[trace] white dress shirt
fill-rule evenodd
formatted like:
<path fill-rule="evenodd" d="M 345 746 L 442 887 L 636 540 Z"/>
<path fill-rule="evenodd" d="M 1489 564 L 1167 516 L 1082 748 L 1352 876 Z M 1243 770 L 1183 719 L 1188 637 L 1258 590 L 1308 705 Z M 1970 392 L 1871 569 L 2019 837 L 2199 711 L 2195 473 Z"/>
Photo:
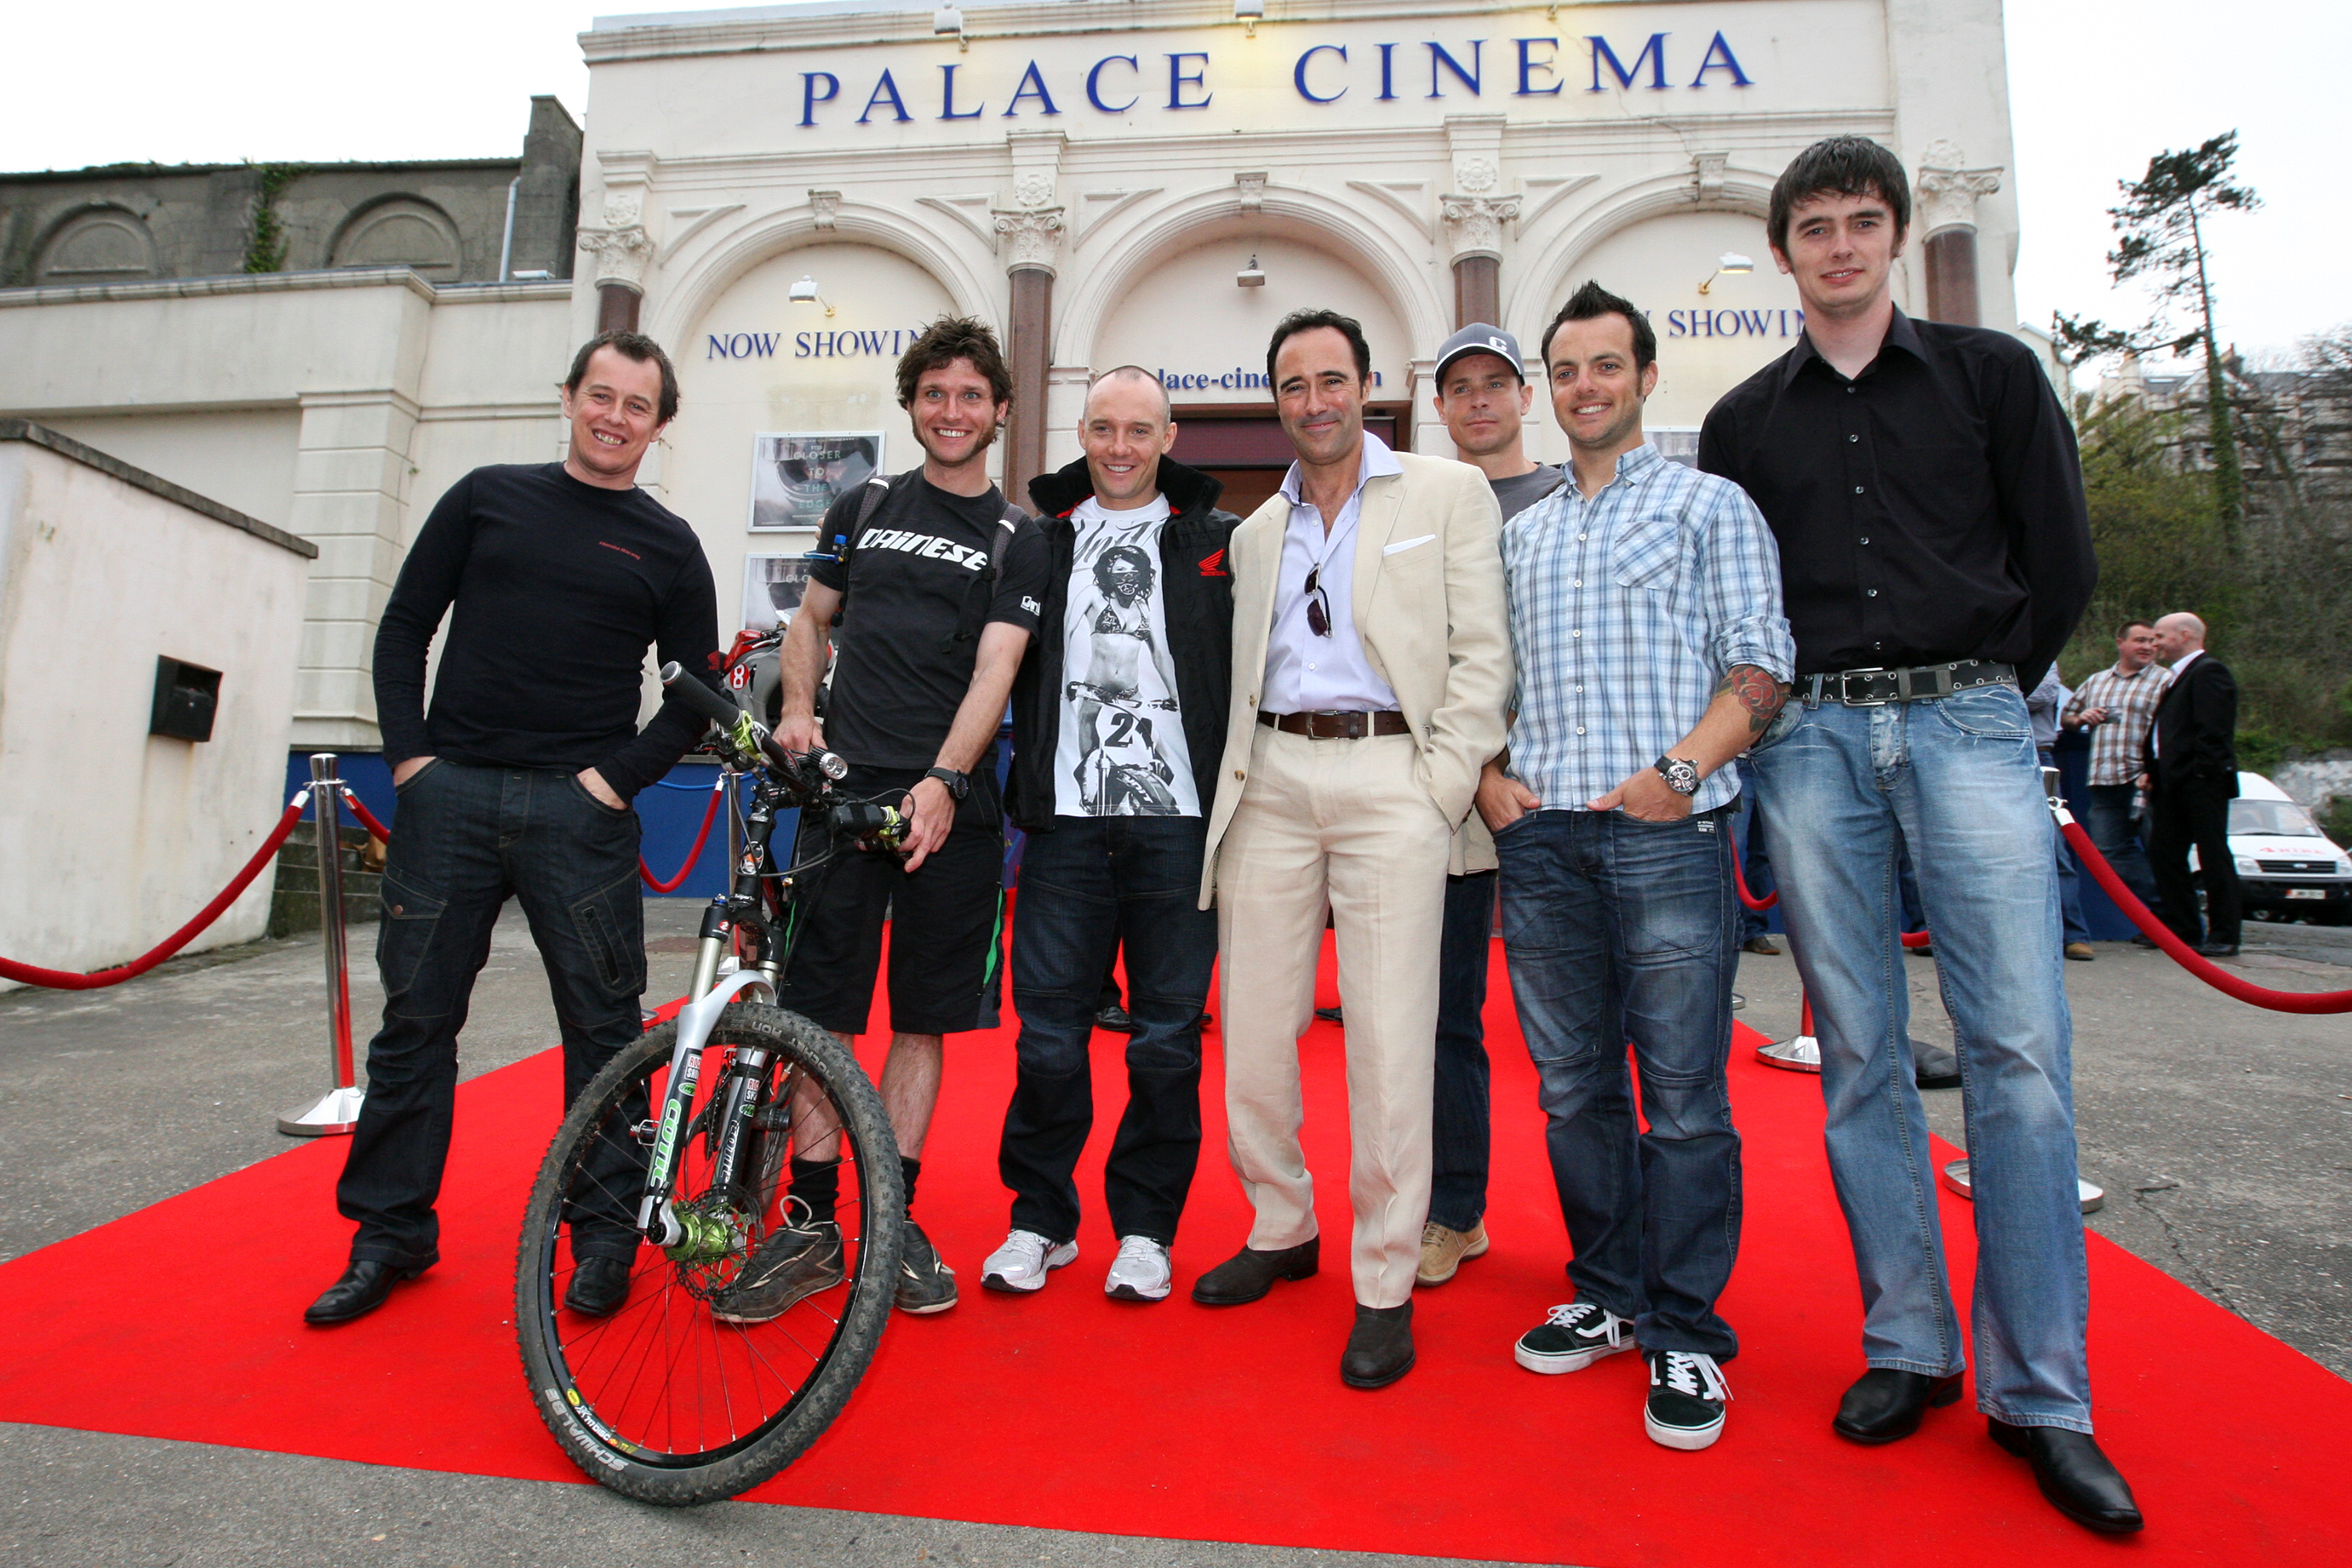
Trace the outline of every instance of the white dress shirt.
<path fill-rule="evenodd" d="M 1278 492 L 1291 508 L 1278 573 L 1274 621 L 1268 645 L 1260 710 L 1271 713 L 1394 710 L 1400 706 L 1393 689 L 1370 665 L 1353 623 L 1353 572 L 1360 503 L 1365 483 L 1373 477 L 1401 474 L 1403 468 L 1384 441 L 1366 431 L 1357 484 L 1327 532 L 1319 510 L 1304 499 L 1299 464 L 1293 462 Z M 1319 567 L 1318 584 L 1328 611 L 1330 636 L 1318 637 L 1308 626 L 1306 578 Z"/>

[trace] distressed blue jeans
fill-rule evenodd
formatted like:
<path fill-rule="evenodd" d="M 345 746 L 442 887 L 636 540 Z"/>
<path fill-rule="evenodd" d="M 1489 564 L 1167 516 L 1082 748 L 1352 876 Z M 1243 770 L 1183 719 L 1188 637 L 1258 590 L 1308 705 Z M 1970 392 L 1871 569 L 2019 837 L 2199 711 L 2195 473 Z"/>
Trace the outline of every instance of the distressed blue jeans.
<path fill-rule="evenodd" d="M 1506 952 L 1515 1005 L 1538 1076 L 1550 1163 L 1574 1257 L 1567 1268 L 1578 1297 L 1633 1321 L 1644 1350 L 1685 1350 L 1730 1359 L 1738 1342 L 1715 1307 L 1736 1259 L 1741 1217 L 1740 1151 L 1726 1087 L 1737 915 L 1724 808 L 1667 824 L 1580 809 L 1532 811 L 1496 835 Z M 1640 1076 L 1643 1129 L 1638 1135 L 1626 1053 L 1629 1040 Z"/>
<path fill-rule="evenodd" d="M 2092 1430 L 2086 1358 L 2087 1281 L 2071 1090 L 2071 1017 L 2061 978 L 2059 892 L 2039 767 L 2024 702 L 2015 688 L 1998 685 L 1919 703 L 1861 707 L 1791 701 L 1749 754 L 1780 879 L 1784 921 L 1812 1007 L 1822 1055 L 1828 1159 L 1853 1244 L 1864 1310 L 1864 1348 L 1868 1365 L 1937 1376 L 1966 1364 L 1939 1230 L 1935 1165 L 1907 1042 L 1908 982 L 1898 933 L 1898 850 L 1906 844 L 1915 861 L 1962 1075 L 1979 1248 L 1972 1315 L 1979 1409 L 2010 1424 Z"/>

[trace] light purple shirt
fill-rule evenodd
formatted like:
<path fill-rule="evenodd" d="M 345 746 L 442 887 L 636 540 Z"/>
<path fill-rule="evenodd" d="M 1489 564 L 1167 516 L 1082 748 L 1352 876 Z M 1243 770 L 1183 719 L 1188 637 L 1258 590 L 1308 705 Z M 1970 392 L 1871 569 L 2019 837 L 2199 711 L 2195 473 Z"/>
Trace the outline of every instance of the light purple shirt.
<path fill-rule="evenodd" d="M 1366 431 L 1357 485 L 1327 533 L 1318 510 L 1303 498 L 1299 464 L 1292 464 L 1278 492 L 1291 508 L 1278 573 L 1274 622 L 1268 644 L 1260 710 L 1268 713 L 1395 710 L 1400 705 L 1392 689 L 1370 665 L 1353 623 L 1353 569 L 1362 489 L 1369 479 L 1403 472 L 1394 454 L 1377 436 Z M 1329 614 L 1330 636 L 1318 637 L 1308 625 L 1305 579 L 1319 566 L 1318 584 Z"/>

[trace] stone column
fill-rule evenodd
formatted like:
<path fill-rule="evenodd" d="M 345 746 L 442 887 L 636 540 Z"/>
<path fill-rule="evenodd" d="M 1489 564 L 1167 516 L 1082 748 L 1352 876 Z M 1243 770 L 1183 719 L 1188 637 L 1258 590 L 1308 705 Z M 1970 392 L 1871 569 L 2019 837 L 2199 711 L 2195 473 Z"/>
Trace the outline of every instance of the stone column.
<path fill-rule="evenodd" d="M 1477 321 L 1502 326 L 1499 274 L 1504 226 L 1517 220 L 1520 205 L 1519 195 L 1503 194 L 1499 164 L 1503 120 L 1500 115 L 1450 116 L 1445 122 L 1454 191 L 1439 197 L 1454 284 L 1456 328 Z"/>
<path fill-rule="evenodd" d="M 403 499 L 409 480 L 412 438 L 421 411 L 411 389 L 378 388 L 302 394 L 296 483 L 289 525 L 320 549 L 312 565 L 297 680 L 291 744 L 299 750 L 364 750 L 379 746 L 372 677 L 373 633 L 404 554 Z"/>
<path fill-rule="evenodd" d="M 599 301 L 598 331 L 637 331 L 646 272 L 654 253 L 654 244 L 642 223 L 642 200 L 635 191 L 606 193 L 601 226 L 581 225 L 578 235 L 579 248 L 593 257 Z"/>
<path fill-rule="evenodd" d="M 1969 169 L 1960 148 L 1947 140 L 1928 145 L 1914 183 L 1918 205 L 1914 227 L 1919 236 L 1926 277 L 1927 316 L 1933 321 L 1972 326 L 1981 324 L 1977 267 L 1975 207 L 1979 198 L 1999 191 L 2002 168 Z"/>
<path fill-rule="evenodd" d="M 992 209 L 993 226 L 1003 248 L 1009 281 L 1006 352 L 1013 384 L 1013 405 L 1005 428 L 1002 489 L 1010 501 L 1026 506 L 1028 480 L 1045 470 L 1048 375 L 1052 353 L 1052 296 L 1058 252 L 1065 228 L 1066 208 L 1057 202 L 1057 164 L 1064 140 L 1057 132 L 1010 137 L 1015 165 L 1012 205 Z"/>

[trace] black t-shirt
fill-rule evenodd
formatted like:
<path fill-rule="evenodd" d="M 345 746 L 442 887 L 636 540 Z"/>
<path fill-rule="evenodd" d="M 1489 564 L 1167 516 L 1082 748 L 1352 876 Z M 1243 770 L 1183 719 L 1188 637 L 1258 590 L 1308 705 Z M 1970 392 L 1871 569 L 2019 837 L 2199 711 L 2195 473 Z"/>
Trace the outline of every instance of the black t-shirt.
<path fill-rule="evenodd" d="M 845 581 L 838 563 L 820 562 L 812 567 L 813 579 L 847 595 L 824 731 L 830 747 L 850 762 L 871 767 L 923 769 L 933 765 L 973 678 L 979 640 L 950 642 L 994 541 L 1007 505 L 997 488 L 969 498 L 930 485 L 919 468 L 898 476 L 855 542 Z M 1035 523 L 1025 521 L 1015 530 L 984 618 L 1037 632 L 1050 563 L 1045 542 Z M 845 493 L 827 513 L 822 535 L 828 538 L 851 531 L 865 497 L 863 486 Z"/>
<path fill-rule="evenodd" d="M 692 528 L 641 489 L 614 490 L 584 484 L 555 464 L 478 468 L 454 485 L 434 508 L 404 562 L 380 623 L 373 670 L 386 762 L 429 754 L 478 763 L 577 771 L 593 765 L 625 799 L 661 776 L 704 731 L 703 719 L 667 701 L 641 735 L 636 729 L 647 645 L 715 685 L 717 617 L 712 576 Z M 426 650 L 443 617 L 454 604 L 427 718 L 425 702 Z"/>

